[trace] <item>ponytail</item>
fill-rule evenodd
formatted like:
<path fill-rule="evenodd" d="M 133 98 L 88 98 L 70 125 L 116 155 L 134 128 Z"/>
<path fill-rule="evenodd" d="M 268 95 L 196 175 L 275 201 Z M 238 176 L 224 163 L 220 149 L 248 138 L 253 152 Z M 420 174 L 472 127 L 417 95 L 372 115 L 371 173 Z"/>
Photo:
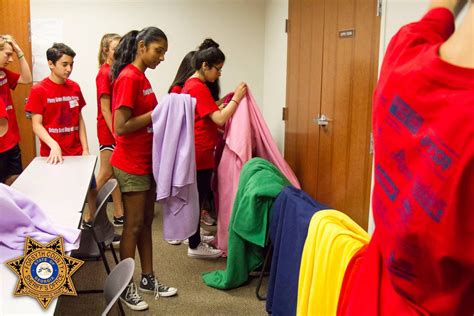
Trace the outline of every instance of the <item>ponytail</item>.
<path fill-rule="evenodd" d="M 178 86 L 183 87 L 187 79 L 191 77 L 194 73 L 195 71 L 192 65 L 192 61 L 193 57 L 196 52 L 194 51 L 190 51 L 192 52 L 187 53 L 183 59 L 179 67 L 174 80 L 173 81 L 168 91 L 169 94 L 174 86 Z"/>
<path fill-rule="evenodd" d="M 167 41 L 167 38 L 164 32 L 158 28 L 154 27 L 147 27 L 140 31 L 134 30 L 129 32 L 123 36 L 118 45 L 114 54 L 115 61 L 112 67 L 111 73 L 113 82 L 119 75 L 125 66 L 131 63 L 135 60 L 137 51 L 137 43 L 143 40 L 146 47 L 152 42 L 154 42 L 162 40 Z"/>
<path fill-rule="evenodd" d="M 205 39 L 201 45 L 200 45 L 198 50 L 195 54 L 193 60 L 193 66 L 195 70 L 201 69 L 203 63 L 206 63 L 210 67 L 223 63 L 225 60 L 225 56 L 223 52 L 219 48 L 219 44 L 211 39 Z"/>
<path fill-rule="evenodd" d="M 137 49 L 137 36 L 140 31 L 134 30 L 124 35 L 121 39 L 115 51 L 114 56 L 115 61 L 112 67 L 111 74 L 112 72 L 112 82 L 116 79 L 124 67 L 129 64 L 133 62 L 135 58 Z"/>
<path fill-rule="evenodd" d="M 98 55 L 98 59 L 99 67 L 103 65 L 107 60 L 107 51 L 108 53 L 110 47 L 110 43 L 115 40 L 120 40 L 121 36 L 115 33 L 106 33 L 108 34 L 104 34 L 101 40 Z"/>

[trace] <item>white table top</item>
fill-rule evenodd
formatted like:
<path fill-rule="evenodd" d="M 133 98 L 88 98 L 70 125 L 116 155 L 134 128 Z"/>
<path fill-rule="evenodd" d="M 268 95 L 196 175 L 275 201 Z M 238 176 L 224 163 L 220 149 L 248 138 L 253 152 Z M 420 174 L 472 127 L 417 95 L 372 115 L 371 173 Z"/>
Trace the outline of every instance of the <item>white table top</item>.
<path fill-rule="evenodd" d="M 39 205 L 52 221 L 64 226 L 78 228 L 85 200 L 97 159 L 97 156 L 66 156 L 63 163 L 58 165 L 51 165 L 46 163 L 46 157 L 36 157 L 11 186 L 12 188 L 25 194 Z M 57 299 L 53 300 L 47 310 L 43 310 L 39 303 L 33 297 L 23 296 L 14 297 L 13 294 L 18 278 L 3 262 L 0 266 L 0 315 L 54 315 Z"/>

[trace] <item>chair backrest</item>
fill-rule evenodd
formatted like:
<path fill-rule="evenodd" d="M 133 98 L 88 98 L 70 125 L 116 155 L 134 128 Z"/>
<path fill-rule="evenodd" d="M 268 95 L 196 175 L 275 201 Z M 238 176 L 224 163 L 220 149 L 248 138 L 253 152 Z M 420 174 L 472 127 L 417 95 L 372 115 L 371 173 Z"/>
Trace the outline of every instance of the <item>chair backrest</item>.
<path fill-rule="evenodd" d="M 114 235 L 114 229 L 113 225 L 110 221 L 106 212 L 108 199 L 113 191 L 117 185 L 117 179 L 109 179 L 100 190 L 97 196 L 96 201 L 97 210 L 94 216 L 93 223 L 93 228 L 97 238 L 97 242 L 103 242 L 107 245 L 113 241 Z"/>
<path fill-rule="evenodd" d="M 103 312 L 101 316 L 105 316 L 110 310 L 127 286 L 132 278 L 134 272 L 135 266 L 135 261 L 131 258 L 126 258 L 117 265 L 114 268 L 108 276 L 105 282 L 104 289 L 104 295 L 107 306 Z"/>
<path fill-rule="evenodd" d="M 92 223 L 93 229 L 98 242 L 104 242 L 107 246 L 113 241 L 114 235 L 114 228 L 107 215 L 106 211 L 108 198 L 117 185 L 117 179 L 109 179 L 104 185 L 99 192 L 96 201 L 97 210 L 96 211 Z M 72 256 L 79 257 L 98 257 L 100 254 L 97 244 L 90 229 L 82 229 L 80 247 L 72 252 Z"/>
<path fill-rule="evenodd" d="M 117 184 L 117 180 L 115 179 L 109 179 L 103 186 L 98 193 L 96 200 L 96 208 L 97 210 L 94 217 L 94 221 L 97 216 L 98 215 L 99 211 L 103 206 L 107 204 L 108 199 L 115 188 L 116 188 Z"/>

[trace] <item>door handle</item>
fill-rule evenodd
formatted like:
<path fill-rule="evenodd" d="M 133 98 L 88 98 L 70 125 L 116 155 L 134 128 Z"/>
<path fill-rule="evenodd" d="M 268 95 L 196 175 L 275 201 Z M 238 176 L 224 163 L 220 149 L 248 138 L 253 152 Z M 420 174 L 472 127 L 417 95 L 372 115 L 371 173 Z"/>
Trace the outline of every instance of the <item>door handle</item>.
<path fill-rule="evenodd" d="M 328 127 L 327 126 L 331 120 L 332 122 L 332 120 L 328 118 L 325 114 L 318 114 L 318 117 L 312 120 L 319 126 L 326 127 Z"/>

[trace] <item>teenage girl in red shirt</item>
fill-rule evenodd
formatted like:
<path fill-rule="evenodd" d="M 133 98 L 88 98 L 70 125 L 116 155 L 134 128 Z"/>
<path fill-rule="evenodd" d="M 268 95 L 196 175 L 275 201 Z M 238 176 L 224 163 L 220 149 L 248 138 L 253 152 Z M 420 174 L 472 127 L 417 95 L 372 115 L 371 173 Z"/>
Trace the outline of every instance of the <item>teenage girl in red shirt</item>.
<path fill-rule="evenodd" d="M 225 57 L 218 44 L 211 39 L 206 39 L 201 45 L 193 58 L 193 65 L 195 72 L 186 82 L 181 93 L 186 93 L 196 98 L 195 123 L 195 141 L 196 159 L 197 177 L 200 206 L 201 209 L 203 200 L 208 196 L 211 189 L 211 181 L 212 171 L 214 167 L 214 149 L 216 145 L 218 137 L 218 126 L 222 126 L 235 112 L 240 101 L 248 91 L 245 83 L 239 84 L 235 91 L 232 99 L 225 108 L 220 109 L 212 96 L 210 89 L 207 87 L 206 82 L 214 82 L 220 77 L 222 69 L 224 65 Z M 189 238 L 188 256 L 195 258 L 216 258 L 222 256 L 222 250 L 215 249 L 205 243 L 201 242 L 199 223 L 195 234 Z"/>
<path fill-rule="evenodd" d="M 153 135 L 151 113 L 158 103 L 150 83 L 144 73 L 149 68 L 154 69 L 164 60 L 164 56 L 168 48 L 167 38 L 163 31 L 155 27 L 148 27 L 140 31 L 131 31 L 122 38 L 115 51 L 115 61 L 112 67 L 113 88 L 112 113 L 116 146 L 111 158 L 114 174 L 119 183 L 122 194 L 126 219 L 124 225 L 120 247 L 120 259 L 135 258 L 135 250 L 138 246 L 142 273 L 139 289 L 142 291 L 155 293 L 155 299 L 159 296 L 171 296 L 177 294 L 177 289 L 163 285 L 155 278 L 153 270 L 152 225 L 154 216 L 155 186 L 152 174 L 152 141 Z M 135 285 L 132 280 L 121 296 L 121 300 L 130 308 L 134 310 L 143 310 L 148 308 L 148 304 L 144 301 L 138 293 Z"/>
<path fill-rule="evenodd" d="M 21 49 L 14 39 L 9 35 L 0 35 L 0 99 L 3 104 L 0 104 L 6 112 L 6 116 L 2 119 L 4 124 L 9 126 L 0 137 L 0 182 L 9 185 L 14 182 L 18 175 L 23 171 L 21 161 L 21 153 L 19 145 L 20 136 L 16 118 L 15 109 L 12 101 L 11 90 L 15 89 L 18 83 L 23 84 L 28 84 L 32 82 L 32 75 L 28 64 Z M 20 67 L 20 73 L 13 72 L 5 68 L 9 64 L 13 61 L 13 55 L 14 51 L 18 58 Z"/>
<path fill-rule="evenodd" d="M 103 36 L 101 40 L 98 58 L 100 68 L 96 77 L 97 97 L 98 110 L 97 121 L 97 134 L 99 142 L 100 156 L 100 167 L 97 179 L 97 190 L 100 190 L 107 180 L 113 177 L 113 171 L 110 163 L 110 159 L 115 146 L 115 140 L 112 131 L 111 96 L 112 92 L 111 77 L 110 69 L 114 61 L 115 49 L 121 39 L 120 35 L 113 33 L 108 33 Z M 116 226 L 123 226 L 124 219 L 121 193 L 118 186 L 112 193 L 114 205 L 114 217 L 113 224 Z"/>

